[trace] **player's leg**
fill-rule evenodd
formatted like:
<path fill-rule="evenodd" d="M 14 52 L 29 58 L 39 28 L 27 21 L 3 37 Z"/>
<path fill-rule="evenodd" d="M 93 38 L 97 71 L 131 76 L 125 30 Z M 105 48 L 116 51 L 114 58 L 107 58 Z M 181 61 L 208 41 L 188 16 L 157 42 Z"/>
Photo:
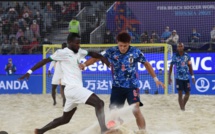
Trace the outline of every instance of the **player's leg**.
<path fill-rule="evenodd" d="M 109 107 L 112 113 L 114 114 L 114 112 L 118 109 L 123 107 L 126 99 L 125 92 L 123 92 L 123 88 L 116 87 L 112 87 L 110 98 L 110 103 Z M 116 126 L 112 123 L 116 121 L 114 120 L 117 120 L 121 123 L 119 124 L 123 124 L 124 121 L 123 120 L 119 115 L 115 115 L 108 121 L 107 125 L 109 129 L 110 128 L 114 126 Z"/>
<path fill-rule="evenodd" d="M 76 92 L 73 93 L 73 91 L 71 87 L 65 87 L 65 96 L 67 100 L 64 107 L 64 112 L 62 116 L 53 120 L 53 121 L 47 124 L 47 125 L 40 129 L 35 129 L 35 134 L 42 134 L 47 131 L 51 129 L 55 128 L 61 125 L 63 125 L 69 122 L 77 109 L 78 104 L 74 101 L 73 97 Z"/>
<path fill-rule="evenodd" d="M 109 106 L 110 110 L 117 108 L 122 108 L 124 106 L 126 98 L 126 94 L 123 89 L 125 88 L 116 87 L 112 87 L 110 98 L 110 104 Z"/>
<path fill-rule="evenodd" d="M 52 90 L 51 94 L 53 99 L 53 105 L 56 105 L 56 89 L 58 85 L 56 85 L 52 84 Z"/>
<path fill-rule="evenodd" d="M 63 116 L 60 117 L 55 119 L 40 129 L 35 129 L 35 134 L 42 134 L 49 130 L 50 130 L 57 127 L 61 125 L 67 124 L 71 119 L 77 109 L 76 107 L 74 108 L 70 111 L 69 112 L 65 112 L 64 111 Z"/>
<path fill-rule="evenodd" d="M 185 93 L 183 101 L 183 106 L 185 111 L 185 106 L 188 100 L 189 100 L 190 94 L 190 89 L 191 91 L 190 87 L 191 89 L 189 80 L 185 81 L 184 82 L 186 89 L 185 88 Z"/>
<path fill-rule="evenodd" d="M 146 126 L 146 123 L 142 113 L 140 109 L 140 106 L 143 106 L 142 102 L 140 100 L 139 91 L 138 87 L 137 89 L 135 89 L 131 88 L 133 89 L 128 89 L 126 94 L 128 103 L 130 105 L 134 105 L 133 113 L 136 119 L 136 123 L 139 129 L 141 130 L 145 130 Z"/>
<path fill-rule="evenodd" d="M 181 110 L 184 110 L 183 103 L 183 92 L 184 86 L 182 85 L 184 85 L 182 80 L 176 79 L 176 87 L 178 91 L 178 102 Z"/>
<path fill-rule="evenodd" d="M 101 131 L 104 132 L 108 130 L 105 123 L 105 119 L 104 108 L 104 104 L 103 100 L 100 99 L 97 95 L 93 94 L 88 98 L 88 101 L 87 99 L 86 104 L 90 105 L 96 108 L 95 109 L 95 110 L 98 121 L 101 128 Z"/>
<path fill-rule="evenodd" d="M 65 85 L 61 85 L 60 88 L 61 86 L 61 95 L 63 99 L 63 107 L 65 105 L 66 99 L 64 93 L 64 91 Z"/>

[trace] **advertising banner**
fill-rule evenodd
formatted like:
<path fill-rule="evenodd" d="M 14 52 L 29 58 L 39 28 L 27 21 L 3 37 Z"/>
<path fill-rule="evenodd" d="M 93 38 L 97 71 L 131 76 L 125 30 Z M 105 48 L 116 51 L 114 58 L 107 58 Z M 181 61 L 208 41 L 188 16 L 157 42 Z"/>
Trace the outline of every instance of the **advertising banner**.
<path fill-rule="evenodd" d="M 0 55 L 0 60 L 2 64 L 0 64 L 0 74 L 1 74 L 5 75 L 6 73 L 4 69 L 8 61 L 8 58 L 12 58 L 13 62 L 16 66 L 17 70 L 16 74 L 20 75 L 21 74 L 25 74 L 29 68 L 30 69 L 34 65 L 41 60 L 42 60 L 42 55 Z M 189 53 L 191 57 L 192 65 L 195 74 L 215 74 L 215 53 L 209 53 Z M 164 65 L 164 54 L 162 53 L 146 53 L 144 54 L 147 60 L 149 61 L 153 68 L 156 72 L 160 69 L 164 70 L 163 69 Z M 86 70 L 82 73 L 90 73 L 97 74 L 110 73 L 110 69 L 105 66 L 103 66 L 101 62 L 97 62 L 90 66 L 86 68 Z M 142 73 L 147 73 L 146 69 L 145 68 L 142 64 L 138 64 L 138 70 Z M 34 72 L 32 73 L 35 74 L 42 74 L 42 68 L 40 68 Z M 168 69 L 169 69 L 171 58 L 172 57 L 168 56 Z M 80 61 L 83 62 L 90 58 L 88 57 L 84 59 Z M 50 64 L 49 62 L 46 66 L 47 71 Z"/>
<path fill-rule="evenodd" d="M 16 80 L 20 77 L 20 75 L 8 76 L 2 76 L 1 74 L 0 79 L 0 94 L 19 94 L 17 93 L 24 94 L 42 94 L 42 75 L 32 75 L 28 81 L 24 80 L 25 81 L 20 81 Z M 91 74 L 83 74 L 83 83 L 86 88 L 96 93 L 97 94 L 109 94 L 111 93 L 112 83 L 112 78 L 111 74 L 107 75 L 96 75 L 92 76 Z M 210 95 L 215 95 L 215 79 L 214 74 L 196 74 L 195 76 L 196 80 L 196 82 L 197 83 L 193 84 L 190 79 L 191 85 L 191 94 Z M 139 78 L 139 85 L 140 93 L 142 94 L 146 93 L 147 90 L 149 94 L 155 94 L 156 91 L 160 94 L 164 94 L 164 90 L 161 88 L 157 88 L 155 84 L 153 79 L 150 76 L 146 75 L 140 75 Z M 51 89 L 51 85 L 51 81 L 47 81 L 48 88 L 50 88 L 50 89 L 47 89 L 47 93 L 50 93 Z M 159 79 L 159 80 L 163 82 L 164 80 L 163 74 L 159 74 L 161 75 L 157 75 Z M 169 93 L 171 93 L 172 87 L 173 86 L 169 85 Z M 177 93 L 177 90 L 174 91 Z"/>
<path fill-rule="evenodd" d="M 0 75 L 0 94 L 19 94 L 17 93 L 24 94 L 41 94 L 42 92 L 42 75 L 32 75 L 29 80 L 18 81 L 18 78 L 22 75 L 16 75 L 10 76 Z"/>
<path fill-rule="evenodd" d="M 191 85 L 191 94 L 208 95 L 215 95 L 215 74 L 206 75 L 202 74 L 199 74 L 195 75 L 196 82 L 194 85 L 190 79 Z M 177 90 L 175 90 L 176 92 L 177 94 Z"/>

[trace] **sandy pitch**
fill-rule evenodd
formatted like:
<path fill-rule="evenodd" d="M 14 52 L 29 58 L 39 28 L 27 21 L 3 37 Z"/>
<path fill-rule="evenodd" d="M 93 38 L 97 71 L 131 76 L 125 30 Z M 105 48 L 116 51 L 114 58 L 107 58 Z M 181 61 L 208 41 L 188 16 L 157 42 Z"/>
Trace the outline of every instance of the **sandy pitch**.
<path fill-rule="evenodd" d="M 141 99 L 144 105 L 141 109 L 144 116 L 146 120 L 147 126 L 147 134 L 215 134 L 215 96 L 205 96 L 191 95 L 190 99 L 188 102 L 185 112 L 179 110 L 179 107 L 177 101 L 177 95 L 141 95 Z M 59 94 L 57 97 L 57 105 L 55 106 L 52 105 L 52 99 L 50 94 L 46 95 L 28 95 L 18 94 L 16 95 L 0 95 L 0 131 L 6 131 L 10 134 L 33 134 L 34 128 L 39 128 L 45 125 L 53 119 L 62 115 L 62 100 Z M 67 124 L 46 132 L 46 134 L 99 134 L 98 131 L 99 130 L 98 125 L 94 111 L 94 108 L 87 105 L 79 105 L 78 109 L 72 120 Z M 124 126 L 121 126 L 121 130 L 126 130 L 125 134 L 133 134 L 137 129 L 136 123 L 129 108 L 122 113 L 125 122 Z M 109 95 L 99 95 L 105 102 L 105 111 L 108 112 L 109 99 Z M 109 117 L 109 114 L 106 115 Z"/>

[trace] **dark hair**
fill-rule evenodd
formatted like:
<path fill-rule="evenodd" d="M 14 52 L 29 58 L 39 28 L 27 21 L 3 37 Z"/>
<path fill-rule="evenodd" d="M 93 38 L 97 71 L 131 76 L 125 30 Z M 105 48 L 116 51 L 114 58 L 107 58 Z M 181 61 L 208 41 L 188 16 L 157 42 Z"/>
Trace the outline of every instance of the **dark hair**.
<path fill-rule="evenodd" d="M 68 37 L 67 38 L 67 42 L 69 42 L 73 41 L 77 38 L 80 38 L 79 34 L 75 33 L 69 33 Z"/>
<path fill-rule="evenodd" d="M 67 43 L 63 42 L 65 43 L 62 43 L 62 49 L 66 47 L 67 47 Z"/>
<path fill-rule="evenodd" d="M 131 40 L 131 36 L 126 32 L 122 32 L 117 35 L 117 40 L 118 42 L 129 43 Z"/>

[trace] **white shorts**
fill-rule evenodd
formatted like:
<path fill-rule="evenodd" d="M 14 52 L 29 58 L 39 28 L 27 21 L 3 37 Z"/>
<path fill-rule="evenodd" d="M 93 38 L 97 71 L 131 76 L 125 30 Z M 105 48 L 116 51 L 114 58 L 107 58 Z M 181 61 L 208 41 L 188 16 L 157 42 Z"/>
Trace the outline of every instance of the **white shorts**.
<path fill-rule="evenodd" d="M 65 85 L 65 84 L 62 79 L 63 78 L 63 74 L 62 73 L 58 73 L 54 72 L 54 75 L 53 75 L 51 84 L 53 85 L 57 85 L 62 84 L 60 85 Z"/>
<path fill-rule="evenodd" d="M 64 92 L 66 100 L 64 108 L 64 112 L 68 112 L 72 110 L 74 108 L 78 106 L 78 104 L 85 104 L 88 99 L 93 93 L 93 92 L 82 86 L 76 85 L 66 85 L 66 88 L 65 86 Z"/>
<path fill-rule="evenodd" d="M 63 73 L 60 65 L 57 61 L 55 68 L 54 73 L 51 84 L 53 85 L 57 85 L 62 84 L 60 85 L 64 85 L 66 84 L 62 81 L 63 75 Z"/>

